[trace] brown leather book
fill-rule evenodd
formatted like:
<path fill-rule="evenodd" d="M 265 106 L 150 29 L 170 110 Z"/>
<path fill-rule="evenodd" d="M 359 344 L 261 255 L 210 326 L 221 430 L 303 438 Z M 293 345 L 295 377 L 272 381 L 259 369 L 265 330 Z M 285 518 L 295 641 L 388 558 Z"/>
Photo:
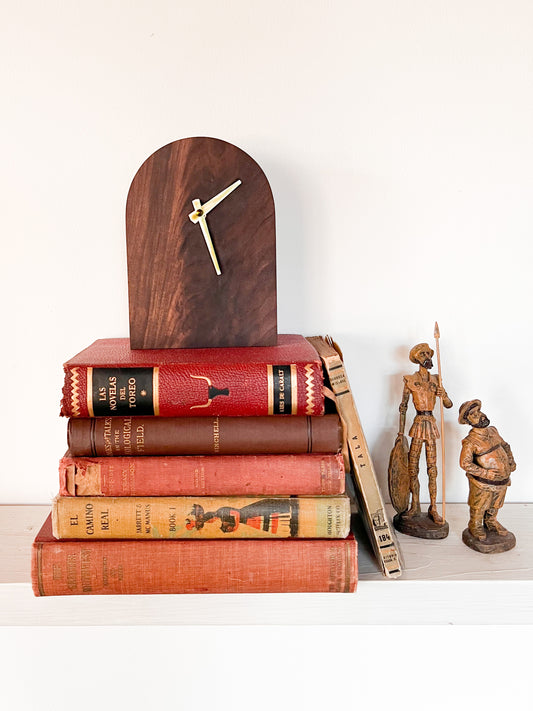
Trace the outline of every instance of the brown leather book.
<path fill-rule="evenodd" d="M 342 428 L 340 420 L 336 414 L 315 417 L 311 416 L 179 418 L 128 417 L 72 418 L 68 424 L 68 446 L 72 456 L 100 456 L 205 455 L 332 453 L 338 452 L 342 444 Z"/>

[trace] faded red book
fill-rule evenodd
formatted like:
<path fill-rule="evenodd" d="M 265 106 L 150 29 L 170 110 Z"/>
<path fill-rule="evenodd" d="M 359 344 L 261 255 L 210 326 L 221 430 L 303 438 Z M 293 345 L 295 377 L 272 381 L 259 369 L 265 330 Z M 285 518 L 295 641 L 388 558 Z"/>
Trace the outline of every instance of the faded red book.
<path fill-rule="evenodd" d="M 345 492 L 345 472 L 342 454 L 259 455 L 211 456 L 107 457 L 71 457 L 68 452 L 59 462 L 60 492 L 61 496 L 111 496 L 246 495 L 335 495 Z"/>
<path fill-rule="evenodd" d="M 51 520 L 49 516 L 34 542 L 32 550 L 32 585 L 35 596 L 58 595 L 124 594 L 230 593 L 354 592 L 357 584 L 357 545 L 353 535 L 345 539 L 320 540 L 288 539 L 256 540 L 147 540 L 143 541 L 107 540 L 55 540 L 51 533 Z"/>
<path fill-rule="evenodd" d="M 293 416 L 277 417 L 174 417 L 123 417 L 71 418 L 68 422 L 68 447 L 73 456 L 113 456 L 212 455 L 330 453 L 336 453 L 341 449 L 343 432 L 338 414 L 328 414 L 320 417 Z"/>
<path fill-rule="evenodd" d="M 269 347 L 138 350 L 132 350 L 128 338 L 98 340 L 64 364 L 64 381 L 61 415 L 71 417 L 97 417 L 113 415 L 134 416 L 208 416 L 323 415 L 324 405 L 322 364 L 314 347 L 301 335 L 279 335 L 277 345 Z"/>

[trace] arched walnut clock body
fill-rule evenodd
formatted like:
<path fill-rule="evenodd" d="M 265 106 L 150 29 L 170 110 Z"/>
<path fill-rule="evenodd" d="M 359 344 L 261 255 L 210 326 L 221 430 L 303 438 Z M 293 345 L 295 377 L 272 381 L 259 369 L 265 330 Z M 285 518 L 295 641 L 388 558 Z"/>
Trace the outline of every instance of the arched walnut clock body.
<path fill-rule="evenodd" d="M 214 138 L 198 137 L 179 140 L 160 148 L 144 162 L 133 179 L 127 199 L 126 222 L 131 347 L 135 349 L 164 348 L 263 346 L 276 344 L 277 335 L 275 210 L 271 189 L 264 173 L 252 158 L 232 144 Z M 189 219 L 199 202 L 203 205 L 239 179 L 240 184 L 205 215 L 221 272 L 217 276 L 200 224 Z"/>

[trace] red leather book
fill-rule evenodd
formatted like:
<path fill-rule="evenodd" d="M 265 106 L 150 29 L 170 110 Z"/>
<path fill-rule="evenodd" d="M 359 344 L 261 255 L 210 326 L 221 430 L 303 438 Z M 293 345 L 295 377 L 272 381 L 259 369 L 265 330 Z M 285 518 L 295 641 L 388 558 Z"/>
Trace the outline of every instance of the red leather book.
<path fill-rule="evenodd" d="M 353 536 L 343 539 L 204 540 L 200 541 L 164 540 L 55 540 L 51 532 L 51 520 L 49 516 L 34 542 L 32 549 L 32 585 L 35 596 L 55 595 L 223 593 L 355 592 L 357 580 L 357 545 Z"/>
<path fill-rule="evenodd" d="M 59 469 L 60 481 L 60 495 L 65 496 L 166 496 L 193 495 L 209 496 L 224 495 L 335 495 L 345 492 L 345 472 L 342 454 L 256 455 L 217 456 L 101 457 L 97 458 L 71 457 L 68 452 L 60 461 Z"/>
<path fill-rule="evenodd" d="M 68 423 L 68 446 L 72 456 L 217 455 L 329 453 L 336 453 L 341 449 L 343 432 L 339 417 L 335 414 L 329 414 L 319 417 L 292 416 L 278 417 L 215 417 L 211 418 L 181 417 L 172 418 L 152 417 L 121 417 L 71 418 Z"/>
<path fill-rule="evenodd" d="M 128 338 L 98 340 L 64 364 L 65 377 L 60 415 L 71 417 L 96 417 L 113 415 L 134 416 L 206 416 L 319 415 L 324 414 L 323 378 L 321 361 L 314 347 L 302 335 L 279 335 L 277 345 L 270 347 L 132 350 Z"/>

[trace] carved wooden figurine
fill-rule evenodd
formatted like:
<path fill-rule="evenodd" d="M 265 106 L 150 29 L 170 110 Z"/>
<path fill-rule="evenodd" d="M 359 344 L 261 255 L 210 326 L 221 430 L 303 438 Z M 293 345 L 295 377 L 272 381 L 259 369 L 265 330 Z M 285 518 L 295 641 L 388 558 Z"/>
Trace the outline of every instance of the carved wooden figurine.
<path fill-rule="evenodd" d="M 433 412 L 438 396 L 446 408 L 452 407 L 452 402 L 440 383 L 440 376 L 428 373 L 433 366 L 432 359 L 434 352 L 427 343 L 419 343 L 411 349 L 409 359 L 420 367 L 414 374 L 404 376 L 404 387 L 402 401 L 399 408 L 400 414 L 398 435 L 392 452 L 389 467 L 389 488 L 392 502 L 398 513 L 393 519 L 396 529 L 406 534 L 422 538 L 436 539 L 445 538 L 448 534 L 449 526 L 437 509 L 437 440 L 440 436 Z M 427 514 L 421 512 L 420 500 L 419 465 L 420 456 L 424 445 L 429 483 L 430 506 Z M 409 448 L 404 434 L 407 408 L 410 397 L 412 398 L 416 413 L 409 435 L 411 442 Z"/>
<path fill-rule="evenodd" d="M 503 505 L 507 488 L 510 484 L 510 473 L 516 470 L 516 466 L 510 446 L 503 440 L 494 426 L 490 426 L 490 421 L 481 410 L 481 400 L 475 399 L 462 403 L 459 413 L 459 423 L 471 425 L 471 430 L 463 440 L 460 458 L 460 465 L 466 472 L 469 482 L 469 494 L 470 520 L 467 528 L 463 531 L 462 538 L 465 544 L 474 550 L 485 553 L 503 552 L 512 548 L 516 545 L 515 536 L 504 528 L 497 520 L 497 514 Z"/>

